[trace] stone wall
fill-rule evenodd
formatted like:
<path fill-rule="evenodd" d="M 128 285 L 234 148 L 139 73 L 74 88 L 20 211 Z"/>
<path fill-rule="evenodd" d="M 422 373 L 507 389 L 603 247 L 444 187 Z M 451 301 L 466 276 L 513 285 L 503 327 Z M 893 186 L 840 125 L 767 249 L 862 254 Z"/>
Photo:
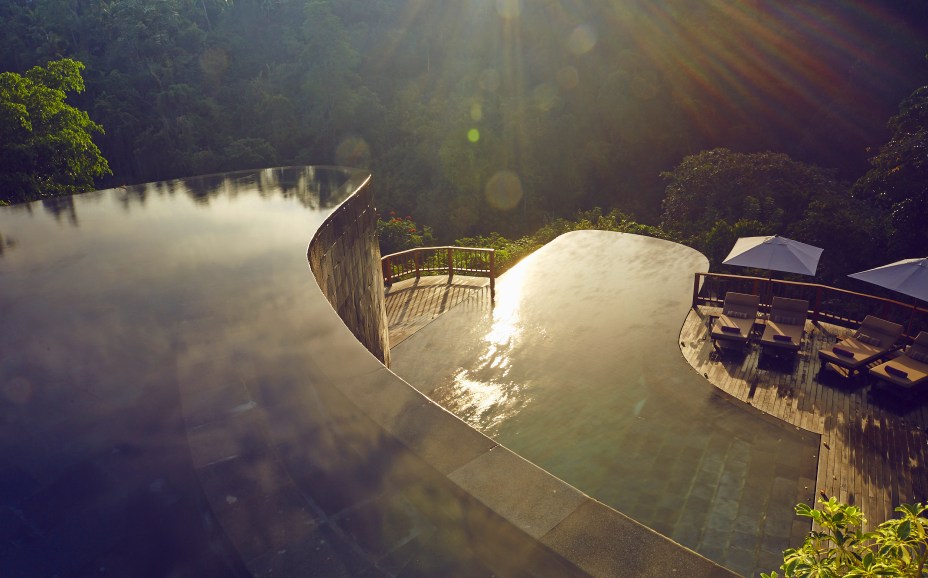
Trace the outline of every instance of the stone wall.
<path fill-rule="evenodd" d="M 369 175 L 358 184 L 358 178 L 349 182 L 358 189 L 329 217 L 310 242 L 308 253 L 310 267 L 324 295 L 346 325 L 363 345 L 386 366 L 390 366 L 388 326 L 384 304 L 383 277 L 380 262 L 380 254 L 376 233 L 376 214 L 373 202 L 373 192 Z"/>

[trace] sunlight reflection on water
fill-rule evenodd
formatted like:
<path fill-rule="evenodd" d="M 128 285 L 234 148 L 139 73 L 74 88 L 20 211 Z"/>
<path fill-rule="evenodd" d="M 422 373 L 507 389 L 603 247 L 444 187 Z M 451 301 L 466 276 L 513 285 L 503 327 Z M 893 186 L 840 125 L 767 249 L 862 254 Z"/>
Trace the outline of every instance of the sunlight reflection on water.
<path fill-rule="evenodd" d="M 491 381 L 485 382 L 478 379 L 472 379 L 470 371 L 462 368 L 454 376 L 453 383 L 447 397 L 454 400 L 454 412 L 470 424 L 486 432 L 495 432 L 500 425 L 515 415 L 532 400 L 523 394 L 524 386 L 511 381 Z"/>
<path fill-rule="evenodd" d="M 446 403 L 454 406 L 453 411 L 470 424 L 493 436 L 500 424 L 504 423 L 532 402 L 532 397 L 526 393 L 526 384 L 507 380 L 512 366 L 512 352 L 520 347 L 524 339 L 525 327 L 521 320 L 522 290 L 528 268 L 511 270 L 507 280 L 507 291 L 500 295 L 493 308 L 491 325 L 482 339 L 482 351 L 472 369 L 460 368 L 454 375 L 449 390 L 444 397 Z"/>

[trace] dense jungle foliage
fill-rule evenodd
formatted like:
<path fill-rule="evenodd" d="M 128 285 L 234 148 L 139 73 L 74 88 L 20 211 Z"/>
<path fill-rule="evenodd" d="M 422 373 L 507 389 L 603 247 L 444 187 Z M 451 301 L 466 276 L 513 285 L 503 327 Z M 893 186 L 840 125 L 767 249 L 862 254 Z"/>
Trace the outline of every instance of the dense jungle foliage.
<path fill-rule="evenodd" d="M 693 244 L 717 262 L 738 235 L 776 232 L 827 248 L 824 279 L 896 258 L 922 256 L 927 244 L 926 108 L 928 8 L 919 0 L 781 3 L 770 0 L 721 0 L 714 2 L 627 0 L 483 0 L 464 2 L 397 0 L 10 0 L 0 3 L 0 70 L 27 77 L 29 70 L 72 58 L 85 91 L 67 87 L 69 105 L 88 114 L 84 127 L 106 159 L 90 174 L 101 187 L 238 169 L 295 164 L 341 164 L 371 169 L 380 205 L 427 227 L 437 242 L 496 235 L 496 239 L 535 237 L 538 227 L 561 225 L 582 226 L 596 206 L 622 226 Z M 24 105 L 5 95 L 1 122 L 11 122 Z M 33 173 L 3 165 L 4 177 Z M 39 185 L 31 198 L 60 191 Z M 6 184 L 0 198 L 20 200 Z M 7 154 L 0 162 L 17 163 L 23 159 Z"/>

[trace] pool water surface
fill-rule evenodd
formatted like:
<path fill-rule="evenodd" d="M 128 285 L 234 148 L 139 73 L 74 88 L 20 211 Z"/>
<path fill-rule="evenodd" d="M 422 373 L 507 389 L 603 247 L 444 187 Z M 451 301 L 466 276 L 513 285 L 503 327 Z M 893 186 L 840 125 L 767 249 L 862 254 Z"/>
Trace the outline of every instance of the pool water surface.
<path fill-rule="evenodd" d="M 799 544 L 809 525 L 794 516 L 793 505 L 813 499 L 819 437 L 775 420 L 720 393 L 684 360 L 677 340 L 691 301 L 694 272 L 708 270 L 705 257 L 690 248 L 653 238 L 601 231 L 580 231 L 562 235 L 498 278 L 495 304 L 488 310 L 475 303 L 462 303 L 392 349 L 392 370 L 479 430 L 582 491 L 746 577 L 780 567 L 783 549 Z"/>

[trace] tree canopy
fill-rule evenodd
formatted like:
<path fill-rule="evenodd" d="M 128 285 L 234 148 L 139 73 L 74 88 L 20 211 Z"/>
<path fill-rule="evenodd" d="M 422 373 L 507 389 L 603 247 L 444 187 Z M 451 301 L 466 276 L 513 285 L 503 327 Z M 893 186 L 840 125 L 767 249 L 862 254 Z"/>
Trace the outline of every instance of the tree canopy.
<path fill-rule="evenodd" d="M 12 72 L 0 73 L 0 151 L 0 198 L 13 202 L 45 196 L 86 191 L 94 189 L 94 178 L 111 173 L 107 162 L 92 139 L 93 133 L 103 133 L 102 127 L 92 121 L 87 113 L 64 102 L 69 92 L 81 93 L 84 89 L 81 62 L 66 58 L 51 62 L 45 67 L 35 66 L 22 76 Z"/>
<path fill-rule="evenodd" d="M 819 277 L 832 281 L 878 260 L 886 243 L 882 214 L 850 194 L 848 185 L 837 178 L 834 172 L 794 160 L 782 153 L 736 153 L 726 149 L 716 149 L 688 156 L 673 170 L 663 174 L 667 184 L 661 226 L 669 235 L 704 252 L 715 266 L 719 265 L 739 237 L 779 234 L 823 248 L 828 252 L 828 259 L 822 260 Z"/>
<path fill-rule="evenodd" d="M 871 159 L 872 168 L 856 182 L 853 188 L 854 196 L 868 203 L 874 212 L 887 212 L 890 225 L 888 245 L 889 257 L 902 258 L 921 257 L 928 249 L 928 156 L 928 85 L 917 90 L 901 103 L 899 113 L 890 119 L 888 125 L 893 134 Z"/>
<path fill-rule="evenodd" d="M 888 140 L 884 122 L 913 88 L 928 83 L 924 57 L 928 14 L 919 2 L 735 2 L 577 0 L 565 11 L 557 2 L 417 2 L 412 0 L 12 0 L 0 3 L 0 69 L 18 100 L 3 109 L 3 134 L 26 136 L 23 107 L 29 68 L 48 61 L 88 65 L 74 81 L 57 87 L 74 95 L 72 104 L 106 127 L 105 135 L 85 116 L 72 116 L 84 133 L 35 133 L 47 145 L 56 134 L 66 142 L 83 143 L 58 153 L 60 159 L 84 159 L 67 167 L 25 152 L 49 147 L 7 146 L 2 150 L 4 191 L 30 184 L 33 195 L 87 189 L 89 174 L 100 185 L 147 182 L 222 171 L 293 164 L 341 164 L 370 169 L 376 176 L 378 202 L 430 228 L 439 243 L 495 231 L 517 239 L 561 218 L 599 206 L 651 227 L 662 219 L 665 230 L 659 234 L 692 244 L 718 262 L 738 235 L 780 233 L 826 248 L 825 276 L 845 274 L 857 266 L 878 266 L 887 250 L 895 256 L 913 256 L 925 248 L 925 92 L 915 92 L 898 110 Z M 37 163 L 70 179 L 59 189 L 38 182 Z M 868 166 L 872 170 L 852 188 L 846 185 L 868 170 L 866 147 L 886 142 Z M 94 162 L 92 134 L 107 161 Z"/>
<path fill-rule="evenodd" d="M 749 154 L 733 152 L 727 149 L 715 149 L 688 156 L 673 170 L 663 174 L 667 184 L 663 207 L 662 226 L 688 240 L 709 230 L 720 220 L 733 224 L 741 220 L 760 221 L 772 232 L 783 232 L 785 225 L 799 220 L 813 197 L 824 194 L 836 194 L 842 186 L 830 172 L 815 166 L 795 161 L 785 154 L 768 152 Z"/>
<path fill-rule="evenodd" d="M 866 168 L 865 146 L 883 139 L 883 125 L 902 96 L 928 79 L 928 70 L 918 69 L 925 19 L 915 5 L 864 0 L 862 7 L 808 1 L 803 19 L 771 0 L 729 6 L 669 0 L 656 7 L 645 1 L 576 0 L 568 11 L 551 2 L 418 2 L 410 0 L 107 0 L 11 0 L 0 4 L 0 70 L 22 71 L 62 56 L 86 63 L 86 92 L 78 103 L 107 130 L 97 141 L 115 175 L 100 184 L 134 183 L 269 165 L 345 163 L 375 172 L 380 202 L 431 227 L 443 241 L 493 230 L 520 236 L 553 219 L 597 206 L 617 209 L 651 225 L 658 220 L 665 186 L 659 175 L 690 154 L 724 145 L 734 151 L 776 150 L 800 161 L 836 167 L 843 178 L 854 179 Z M 511 184 L 505 195 L 516 202 L 500 203 L 490 182 Z M 855 38 L 855 46 L 833 41 L 827 30 Z M 799 25 L 807 17 L 830 23 L 826 29 Z"/>

